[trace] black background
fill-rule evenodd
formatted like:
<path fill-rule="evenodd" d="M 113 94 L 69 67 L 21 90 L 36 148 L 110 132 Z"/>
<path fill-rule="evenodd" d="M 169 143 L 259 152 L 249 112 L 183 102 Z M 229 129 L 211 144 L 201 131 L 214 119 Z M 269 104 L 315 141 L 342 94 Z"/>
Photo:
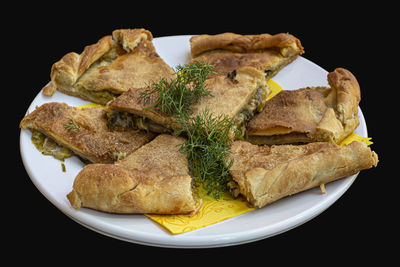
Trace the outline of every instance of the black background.
<path fill-rule="evenodd" d="M 21 252 L 13 260 L 25 260 L 25 254 L 34 262 L 51 262 L 55 258 L 57 264 L 73 262 L 81 256 L 93 263 L 99 260 L 104 263 L 125 260 L 133 264 L 144 264 L 159 260 L 189 264 L 204 262 L 208 264 L 215 262 L 217 257 L 221 258 L 223 263 L 233 259 L 237 262 L 253 262 L 260 257 L 262 264 L 277 262 L 282 264 L 307 262 L 313 264 L 342 263 L 350 259 L 383 262 L 395 256 L 390 248 L 397 246 L 398 232 L 395 217 L 398 211 L 395 185 L 398 175 L 393 164 L 398 146 L 396 131 L 398 117 L 397 92 L 398 46 L 395 7 L 388 6 L 384 1 L 361 5 L 355 5 L 349 1 L 345 3 L 322 1 L 309 5 L 297 2 L 284 2 L 276 3 L 248 1 L 237 2 L 197 2 L 127 3 L 115 2 L 95 3 L 84 9 L 81 3 L 50 2 L 46 5 L 16 5 L 9 10 L 10 16 L 3 10 L 2 63 L 7 71 L 3 72 L 3 117 L 8 118 L 3 128 L 7 133 L 13 132 L 7 151 L 13 151 L 11 159 L 3 163 L 3 176 L 2 201 L 4 208 L 2 218 L 8 225 L 3 227 L 7 251 Z M 231 32 L 248 34 L 289 32 L 300 39 L 305 49 L 304 57 L 312 61 L 328 71 L 340 66 L 349 69 L 358 79 L 362 92 L 361 108 L 366 119 L 369 134 L 373 139 L 372 149 L 378 153 L 380 161 L 377 168 L 362 171 L 348 191 L 326 211 L 310 221 L 296 228 L 273 237 L 252 243 L 224 248 L 204 249 L 172 249 L 149 247 L 118 240 L 99 234 L 76 223 L 51 204 L 35 187 L 24 169 L 19 152 L 19 124 L 31 102 L 49 80 L 50 67 L 65 54 L 72 51 L 80 53 L 85 45 L 89 45 L 118 28 L 145 28 L 151 31 L 154 37 L 191 34 Z M 141 258 L 149 261 L 140 263 Z"/>

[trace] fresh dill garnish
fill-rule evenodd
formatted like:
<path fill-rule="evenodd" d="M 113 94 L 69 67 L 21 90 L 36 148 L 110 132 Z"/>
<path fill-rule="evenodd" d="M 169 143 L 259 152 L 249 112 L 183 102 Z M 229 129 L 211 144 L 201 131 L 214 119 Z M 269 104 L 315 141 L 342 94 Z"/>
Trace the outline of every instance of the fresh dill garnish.
<path fill-rule="evenodd" d="M 208 194 L 212 194 L 215 199 L 219 198 L 221 193 L 226 191 L 230 178 L 229 170 L 234 161 L 227 161 L 230 152 L 230 148 L 232 140 L 230 136 L 233 124 L 231 120 L 225 115 L 214 116 L 211 112 L 205 110 L 201 113 L 188 119 L 179 118 L 180 130 L 174 133 L 178 135 L 184 132 L 188 139 L 183 143 L 179 150 L 187 155 L 189 168 L 194 178 L 192 183 L 196 186 L 202 185 Z"/>
<path fill-rule="evenodd" d="M 79 123 L 75 123 L 71 118 L 68 121 L 68 123 L 63 125 L 66 130 L 68 130 L 68 132 L 74 131 L 79 132 L 80 128 L 80 124 Z"/>
<path fill-rule="evenodd" d="M 158 98 L 154 104 L 144 109 L 159 108 L 162 113 L 169 115 L 178 115 L 191 113 L 191 105 L 198 103 L 201 97 L 213 95 L 206 89 L 204 83 L 210 73 L 214 73 L 214 67 L 215 66 L 200 62 L 193 62 L 195 63 L 190 63 L 183 66 L 179 65 L 176 68 L 176 78 L 169 81 L 163 78 L 158 82 L 153 82 L 147 89 L 140 93 L 139 100 L 148 103 L 152 95 L 158 94 Z"/>
<path fill-rule="evenodd" d="M 64 163 L 62 161 L 61 164 L 62 172 L 66 172 L 66 167 Z"/>
<path fill-rule="evenodd" d="M 193 177 L 193 185 L 198 186 L 202 185 L 208 194 L 212 194 L 215 199 L 219 198 L 221 193 L 226 191 L 228 182 L 231 178 L 229 172 L 231 166 L 234 161 L 227 162 L 230 151 L 233 122 L 226 116 L 221 115 L 217 116 L 207 110 L 194 116 L 192 112 L 191 106 L 199 102 L 202 97 L 207 96 L 212 96 L 211 92 L 207 90 L 204 83 L 211 73 L 215 74 L 213 65 L 200 62 L 195 62 L 182 66 L 176 66 L 176 78 L 171 80 L 161 79 L 158 83 L 154 83 L 140 94 L 139 100 L 149 104 L 151 97 L 158 96 L 156 102 L 152 105 L 144 109 L 159 108 L 162 113 L 173 116 L 178 130 L 174 131 L 174 135 L 179 135 L 184 134 L 188 139 L 180 146 L 179 151 L 186 154 L 188 161 L 189 169 Z"/>

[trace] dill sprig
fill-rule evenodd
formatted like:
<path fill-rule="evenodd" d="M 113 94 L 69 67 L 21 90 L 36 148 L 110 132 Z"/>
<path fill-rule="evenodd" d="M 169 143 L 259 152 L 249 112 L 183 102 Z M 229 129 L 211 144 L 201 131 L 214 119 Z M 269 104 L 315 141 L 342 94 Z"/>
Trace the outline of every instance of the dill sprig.
<path fill-rule="evenodd" d="M 79 132 L 80 128 L 80 124 L 79 123 L 75 123 L 71 118 L 68 121 L 68 123 L 63 125 L 65 129 L 69 132 L 74 131 Z"/>
<path fill-rule="evenodd" d="M 177 120 L 182 128 L 174 134 L 178 135 L 184 132 L 188 139 L 183 143 L 179 150 L 187 155 L 190 170 L 194 178 L 192 183 L 196 186 L 202 185 L 208 194 L 212 194 L 214 198 L 218 199 L 221 193 L 226 191 L 228 181 L 230 180 L 229 170 L 234 161 L 226 161 L 230 153 L 231 140 L 230 135 L 233 123 L 227 116 L 223 115 L 215 116 L 207 110 L 203 110 L 205 111 L 194 117 Z"/>
<path fill-rule="evenodd" d="M 171 80 L 167 80 L 163 78 L 158 82 L 153 82 L 147 89 L 140 93 L 139 100 L 148 103 L 152 95 L 157 94 L 159 95 L 156 103 L 144 109 L 159 108 L 162 113 L 169 115 L 179 115 L 191 113 L 191 105 L 198 103 L 201 97 L 213 95 L 207 90 L 204 84 L 205 80 L 207 79 L 209 74 L 214 73 L 214 67 L 215 66 L 200 62 L 194 62 L 183 66 L 179 64 L 176 68 L 176 78 Z"/>

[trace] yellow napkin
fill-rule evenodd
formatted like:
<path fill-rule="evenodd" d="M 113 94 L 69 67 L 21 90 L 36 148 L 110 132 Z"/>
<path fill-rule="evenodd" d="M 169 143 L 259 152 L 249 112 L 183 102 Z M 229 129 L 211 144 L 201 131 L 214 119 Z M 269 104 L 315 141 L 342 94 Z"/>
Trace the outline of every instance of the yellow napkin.
<path fill-rule="evenodd" d="M 200 187 L 199 197 L 203 200 L 200 209 L 193 215 L 156 215 L 144 214 L 148 217 L 163 226 L 173 234 L 178 234 L 190 231 L 210 225 L 239 215 L 254 209 L 254 208 L 249 207 L 247 202 L 240 198 L 234 200 L 229 193 L 223 193 L 219 200 L 215 200 L 212 196 L 205 194 L 207 193 Z"/>
<path fill-rule="evenodd" d="M 342 145 L 347 145 L 354 141 L 364 142 L 365 143 L 369 146 L 369 145 L 373 144 L 373 142 L 369 140 L 373 139 L 370 137 L 363 137 L 358 135 L 354 133 L 352 133 L 342 141 L 339 145 L 344 146 Z"/>
<path fill-rule="evenodd" d="M 284 89 L 278 84 L 274 81 L 270 79 L 267 82 L 268 87 L 271 89 L 271 92 L 267 98 L 267 100 L 271 99 L 273 97 L 281 91 Z"/>
<path fill-rule="evenodd" d="M 105 108 L 105 106 L 99 104 L 93 103 L 89 103 L 91 104 L 86 104 L 78 106 L 76 106 L 76 108 L 83 109 L 89 108 L 100 107 Z"/>

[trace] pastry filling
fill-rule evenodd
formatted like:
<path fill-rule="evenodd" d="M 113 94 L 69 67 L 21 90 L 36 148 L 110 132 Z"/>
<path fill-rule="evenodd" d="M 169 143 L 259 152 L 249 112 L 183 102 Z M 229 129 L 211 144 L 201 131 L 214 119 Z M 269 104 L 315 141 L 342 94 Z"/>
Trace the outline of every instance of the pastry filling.
<path fill-rule="evenodd" d="M 293 133 L 284 134 L 280 134 L 267 136 L 259 135 L 248 135 L 246 139 L 249 142 L 253 144 L 264 144 L 268 145 L 279 144 L 302 144 L 311 142 L 316 140 L 311 137 L 310 137 L 305 133 L 291 132 Z M 324 140 L 319 140 L 322 141 Z"/>
<path fill-rule="evenodd" d="M 111 100 L 112 100 L 120 94 L 115 93 L 110 89 L 94 90 L 90 90 L 90 88 L 86 88 L 80 81 L 86 79 L 86 76 L 90 76 L 94 72 L 95 72 L 100 68 L 108 66 L 120 55 L 123 53 L 115 48 L 113 48 L 101 57 L 96 61 L 92 63 L 92 64 L 82 75 L 71 89 L 76 95 L 82 96 L 87 98 L 93 102 L 104 105 Z"/>
<path fill-rule="evenodd" d="M 121 130 L 132 129 L 149 131 L 159 133 L 170 133 L 173 131 L 169 129 L 146 118 L 129 113 L 125 111 L 112 111 L 107 113 L 108 121 L 108 126 L 110 130 L 116 129 Z"/>
<path fill-rule="evenodd" d="M 268 79 L 272 77 L 276 74 L 284 67 L 292 61 L 292 59 L 290 58 L 288 59 L 282 59 L 278 61 L 279 62 L 273 65 L 269 68 L 264 69 L 265 75 L 267 79 Z"/>
<path fill-rule="evenodd" d="M 32 135 L 31 140 L 32 142 L 38 150 L 40 152 L 45 155 L 50 155 L 59 160 L 64 161 L 65 158 L 70 158 L 73 154 L 73 152 L 67 148 L 62 146 L 58 146 L 56 142 L 42 133 L 38 131 L 34 130 L 32 130 Z"/>
<path fill-rule="evenodd" d="M 88 90 L 82 86 L 75 86 L 74 91 L 79 95 L 85 97 L 89 99 L 93 102 L 100 104 L 105 105 L 110 101 L 117 97 L 120 94 L 115 94 L 112 92 L 108 90 L 95 90 L 97 91 L 92 90 Z"/>
<path fill-rule="evenodd" d="M 39 152 L 40 152 L 44 155 L 49 155 L 61 161 L 65 159 L 75 155 L 79 157 L 84 163 L 90 163 L 90 161 L 75 153 L 66 147 L 58 144 L 51 138 L 40 132 L 36 130 L 31 129 L 32 133 L 31 141 Z M 118 152 L 114 151 L 111 156 L 113 160 L 122 160 L 127 156 L 127 152 Z"/>
<path fill-rule="evenodd" d="M 247 122 L 253 117 L 256 112 L 261 112 L 265 105 L 268 91 L 267 90 L 267 86 L 263 88 L 258 88 L 253 94 L 248 103 L 233 119 L 234 130 L 235 134 L 235 139 L 243 140 L 245 132 Z"/>

